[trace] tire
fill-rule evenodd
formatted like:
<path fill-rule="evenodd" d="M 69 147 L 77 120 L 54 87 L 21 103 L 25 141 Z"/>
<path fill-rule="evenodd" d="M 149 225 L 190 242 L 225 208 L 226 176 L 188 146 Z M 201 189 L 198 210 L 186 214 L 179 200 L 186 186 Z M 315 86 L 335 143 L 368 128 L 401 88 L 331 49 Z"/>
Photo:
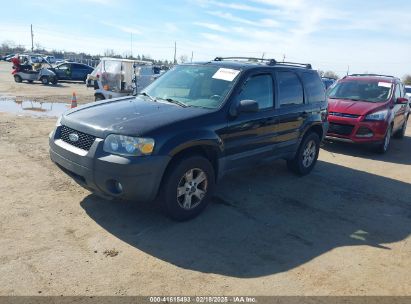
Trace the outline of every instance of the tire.
<path fill-rule="evenodd" d="M 58 82 L 58 78 L 56 77 L 51 77 L 50 82 L 54 85 L 56 85 Z"/>
<path fill-rule="evenodd" d="M 214 170 L 211 164 L 206 158 L 199 156 L 191 156 L 191 157 L 179 159 L 175 163 L 171 165 L 167 171 L 162 185 L 160 197 L 164 210 L 169 217 L 177 221 L 185 221 L 193 218 L 200 214 L 207 206 L 215 187 L 215 175 Z"/>
<path fill-rule="evenodd" d="M 104 96 L 101 94 L 96 94 L 95 97 L 95 101 L 98 101 L 105 100 Z"/>
<path fill-rule="evenodd" d="M 311 172 L 315 165 L 317 161 L 319 153 L 320 145 L 320 140 L 318 134 L 314 132 L 311 132 L 306 135 L 301 142 L 297 152 L 294 158 L 290 160 L 287 160 L 287 165 L 288 169 L 298 175 L 302 176 L 306 175 Z"/>
<path fill-rule="evenodd" d="M 49 78 L 47 76 L 43 76 L 40 80 L 43 85 L 48 85 L 49 83 Z"/>
<path fill-rule="evenodd" d="M 401 129 L 397 131 L 394 135 L 394 137 L 399 139 L 403 139 L 405 136 L 408 120 L 408 115 L 405 120 Z"/>
<path fill-rule="evenodd" d="M 20 83 L 22 82 L 22 80 L 21 76 L 17 75 L 14 75 L 14 78 L 15 82 Z"/>
<path fill-rule="evenodd" d="M 376 150 L 378 153 L 383 154 L 387 152 L 389 148 L 391 140 L 392 134 L 392 125 L 390 125 L 387 130 L 386 134 L 382 143 L 377 146 Z"/>

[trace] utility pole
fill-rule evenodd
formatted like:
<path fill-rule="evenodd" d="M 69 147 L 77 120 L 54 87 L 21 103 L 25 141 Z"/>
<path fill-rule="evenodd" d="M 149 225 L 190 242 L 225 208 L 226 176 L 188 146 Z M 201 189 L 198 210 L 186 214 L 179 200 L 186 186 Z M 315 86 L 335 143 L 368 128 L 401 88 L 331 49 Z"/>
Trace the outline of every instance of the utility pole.
<path fill-rule="evenodd" d="M 191 59 L 191 64 L 193 61 L 193 52 L 192 50 Z"/>
<path fill-rule="evenodd" d="M 348 64 L 347 69 L 347 77 L 349 75 L 350 67 Z"/>
<path fill-rule="evenodd" d="M 176 55 L 176 42 L 175 40 L 174 53 L 174 64 L 177 64 Z"/>
<path fill-rule="evenodd" d="M 285 62 L 286 56 L 284 53 L 283 58 L 283 62 Z"/>
<path fill-rule="evenodd" d="M 264 53 L 263 51 L 262 56 L 261 58 L 264 59 L 265 55 L 265 51 Z"/>
<path fill-rule="evenodd" d="M 133 58 L 133 33 L 129 33 L 131 34 L 131 58 Z"/>
<path fill-rule="evenodd" d="M 33 53 L 34 51 L 33 36 L 34 38 L 32 23 L 31 25 L 31 49 Z"/>

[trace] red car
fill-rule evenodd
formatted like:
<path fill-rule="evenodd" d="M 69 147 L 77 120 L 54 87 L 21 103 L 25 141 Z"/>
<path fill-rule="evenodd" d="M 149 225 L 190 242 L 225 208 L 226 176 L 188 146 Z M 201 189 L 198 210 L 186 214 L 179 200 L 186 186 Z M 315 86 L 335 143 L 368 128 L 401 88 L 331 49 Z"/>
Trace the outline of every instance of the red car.
<path fill-rule="evenodd" d="M 353 143 L 358 143 L 375 144 L 377 149 L 381 153 L 385 153 L 389 147 L 391 135 L 400 138 L 404 137 L 410 110 L 409 100 L 406 94 L 405 87 L 400 79 L 390 76 L 370 74 L 356 74 L 345 77 L 337 82 L 333 88 L 328 92 L 329 128 L 327 135 L 327 139 L 336 140 Z"/>

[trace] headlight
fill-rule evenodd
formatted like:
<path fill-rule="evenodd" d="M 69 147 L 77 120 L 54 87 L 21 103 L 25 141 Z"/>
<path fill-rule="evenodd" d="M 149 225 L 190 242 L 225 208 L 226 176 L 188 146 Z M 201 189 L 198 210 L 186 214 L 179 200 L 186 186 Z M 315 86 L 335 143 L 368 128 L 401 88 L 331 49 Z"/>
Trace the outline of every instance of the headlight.
<path fill-rule="evenodd" d="M 56 123 L 56 127 L 60 126 L 61 125 L 62 115 L 60 115 L 57 120 Z"/>
<path fill-rule="evenodd" d="M 388 114 L 388 110 L 384 110 L 376 112 L 367 115 L 365 118 L 367 120 L 374 120 L 381 121 L 386 119 Z"/>
<path fill-rule="evenodd" d="M 103 148 L 105 152 L 121 155 L 132 156 L 150 155 L 153 152 L 155 143 L 153 139 L 149 138 L 143 138 L 126 136 L 122 135 L 110 134 L 105 139 Z"/>

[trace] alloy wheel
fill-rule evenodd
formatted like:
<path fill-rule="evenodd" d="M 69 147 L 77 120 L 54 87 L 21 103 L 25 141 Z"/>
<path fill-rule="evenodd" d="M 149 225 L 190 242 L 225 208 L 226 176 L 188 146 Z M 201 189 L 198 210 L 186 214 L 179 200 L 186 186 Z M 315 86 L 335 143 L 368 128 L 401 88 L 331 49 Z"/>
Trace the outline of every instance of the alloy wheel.
<path fill-rule="evenodd" d="M 309 141 L 308 141 L 305 147 L 303 152 L 302 163 L 305 168 L 307 168 L 311 166 L 315 159 L 316 153 L 316 142 L 315 144 L 314 140 L 311 140 Z"/>
<path fill-rule="evenodd" d="M 208 183 L 207 177 L 206 173 L 202 170 L 198 168 L 194 168 L 187 171 L 180 180 L 177 187 L 177 201 L 181 208 L 186 210 L 190 210 L 194 208 L 199 205 L 205 196 L 207 191 Z"/>

